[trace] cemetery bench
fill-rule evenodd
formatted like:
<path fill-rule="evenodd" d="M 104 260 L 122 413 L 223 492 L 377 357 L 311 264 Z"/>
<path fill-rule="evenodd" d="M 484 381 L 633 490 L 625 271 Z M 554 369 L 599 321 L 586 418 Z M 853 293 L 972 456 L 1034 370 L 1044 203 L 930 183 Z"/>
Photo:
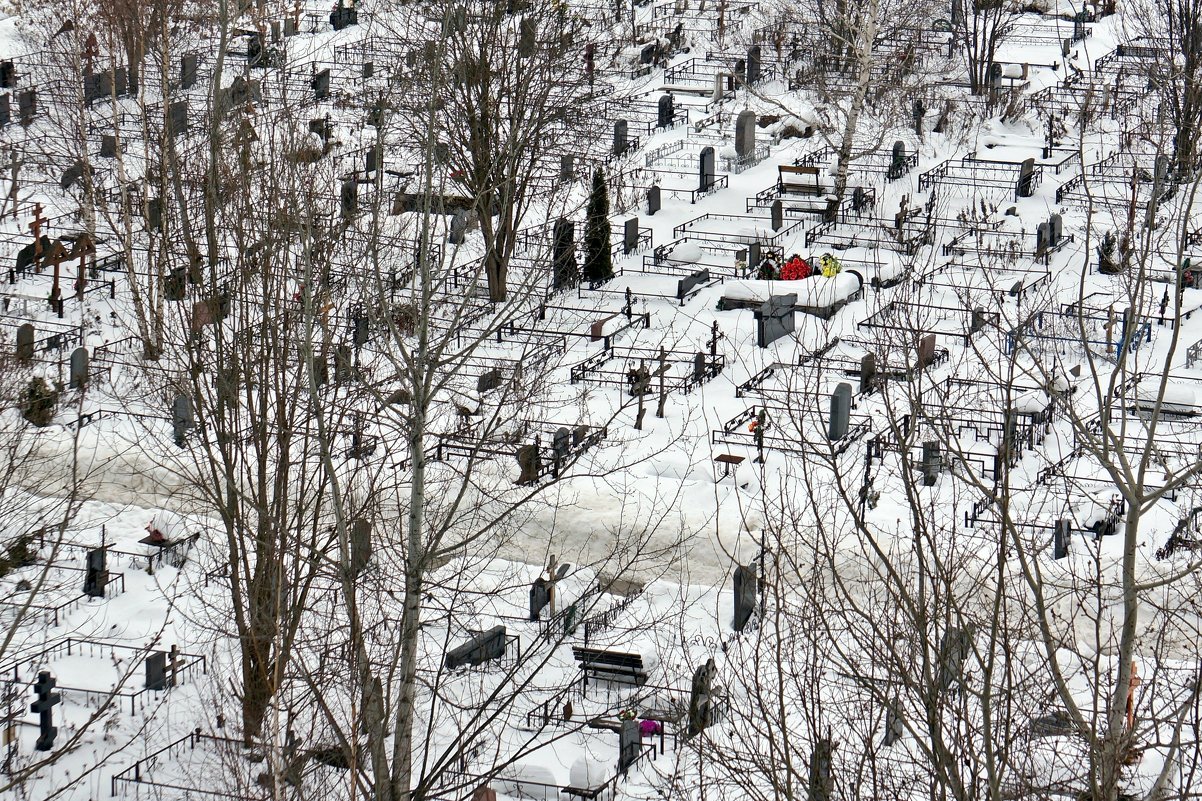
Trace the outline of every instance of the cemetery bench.
<path fill-rule="evenodd" d="M 738 465 L 745 461 L 745 457 L 723 453 L 714 458 L 715 462 L 723 465 L 724 469 L 723 478 L 728 477 L 731 473 L 732 469 L 737 469 Z"/>
<path fill-rule="evenodd" d="M 780 196 L 796 195 L 809 196 L 816 196 L 825 194 L 820 178 L 821 167 L 806 165 L 802 166 L 780 165 L 778 169 L 778 178 L 777 191 Z"/>
<path fill-rule="evenodd" d="M 647 676 L 641 655 L 579 646 L 572 646 L 573 656 L 580 664 L 585 687 L 590 677 L 595 680 L 615 682 L 640 686 L 646 682 Z"/>

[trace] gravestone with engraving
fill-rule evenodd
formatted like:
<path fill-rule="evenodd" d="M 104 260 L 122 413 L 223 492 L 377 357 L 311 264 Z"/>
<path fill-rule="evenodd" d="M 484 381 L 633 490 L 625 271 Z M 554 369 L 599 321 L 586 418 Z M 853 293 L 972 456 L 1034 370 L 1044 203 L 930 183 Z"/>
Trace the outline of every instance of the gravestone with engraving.
<path fill-rule="evenodd" d="M 706 284 L 710 281 L 710 273 L 708 268 L 693 272 L 688 276 L 678 281 L 676 296 L 678 300 L 682 300 L 686 297 L 698 286 Z"/>
<path fill-rule="evenodd" d="M 776 199 L 772 204 L 770 208 L 770 223 L 773 231 L 780 231 L 784 225 L 783 203 L 780 199 Z"/>
<path fill-rule="evenodd" d="M 638 759 L 641 749 L 641 734 L 638 721 L 631 719 L 622 721 L 619 733 L 619 771 L 624 774 Z"/>
<path fill-rule="evenodd" d="M 654 185 L 647 191 L 647 199 L 648 215 L 652 216 L 660 210 L 662 201 L 661 198 L 661 189 L 659 185 Z"/>
<path fill-rule="evenodd" d="M 1016 188 L 1016 195 L 1020 198 L 1029 197 L 1033 195 L 1034 191 L 1034 158 L 1027 158 L 1020 164 L 1019 175 Z"/>

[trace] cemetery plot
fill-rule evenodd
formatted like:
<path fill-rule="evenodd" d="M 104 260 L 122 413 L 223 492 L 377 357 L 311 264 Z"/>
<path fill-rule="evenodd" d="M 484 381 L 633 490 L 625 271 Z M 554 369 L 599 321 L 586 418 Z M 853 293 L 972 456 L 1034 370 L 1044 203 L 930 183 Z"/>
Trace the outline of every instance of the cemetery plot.
<path fill-rule="evenodd" d="M 1034 158 L 1029 158 L 1018 164 L 977 160 L 965 157 L 957 160 L 950 159 L 918 176 L 918 192 L 933 191 L 938 193 L 965 194 L 974 198 L 984 197 L 999 202 L 1031 197 L 1042 181 L 1043 169 L 1035 164 Z"/>
<path fill-rule="evenodd" d="M 700 350 L 693 352 L 619 345 L 594 355 L 570 368 L 570 380 L 572 384 L 581 383 L 624 388 L 629 396 L 638 398 L 675 391 L 687 394 L 695 387 L 716 377 L 726 366 L 725 356 Z"/>
<path fill-rule="evenodd" d="M 850 451 L 858 453 L 853 447 L 857 442 L 870 438 L 873 430 L 872 416 L 862 409 L 852 412 L 853 389 L 850 383 L 841 383 L 830 397 L 829 415 L 824 421 L 813 407 L 791 407 L 787 410 L 773 410 L 764 406 L 752 405 L 711 433 L 711 445 L 738 446 L 755 453 L 757 462 L 763 462 L 767 450 L 787 454 L 829 458 L 842 456 Z"/>
<path fill-rule="evenodd" d="M 637 168 L 624 175 L 624 187 L 645 192 L 654 186 L 659 188 L 661 195 L 680 200 L 687 199 L 694 204 L 703 198 L 728 186 L 729 174 L 718 174 L 716 152 L 713 146 L 705 145 L 698 150 L 690 146 L 682 146 L 680 155 L 665 155 L 657 159 L 654 167 Z M 690 152 L 695 150 L 697 154 L 690 156 Z"/>
<path fill-rule="evenodd" d="M 547 477 L 556 478 L 587 451 L 601 444 L 608 434 L 607 428 L 581 424 L 569 426 L 545 422 L 524 422 L 511 432 L 503 432 L 486 441 L 463 433 L 437 434 L 433 445 L 426 450 L 426 457 L 437 462 L 455 458 L 475 460 L 504 458 L 516 460 L 521 471 L 517 484 L 534 484 Z"/>
<path fill-rule="evenodd" d="M 97 553 L 94 557 L 90 552 L 81 564 L 67 564 L 58 560 L 50 564 L 38 563 L 12 571 L 4 577 L 4 597 L 0 599 L 0 619 L 5 626 L 23 625 L 43 626 L 47 628 L 61 626 L 83 608 L 89 608 L 91 599 L 110 598 L 125 592 L 125 574 L 107 570 L 107 554 Z"/>

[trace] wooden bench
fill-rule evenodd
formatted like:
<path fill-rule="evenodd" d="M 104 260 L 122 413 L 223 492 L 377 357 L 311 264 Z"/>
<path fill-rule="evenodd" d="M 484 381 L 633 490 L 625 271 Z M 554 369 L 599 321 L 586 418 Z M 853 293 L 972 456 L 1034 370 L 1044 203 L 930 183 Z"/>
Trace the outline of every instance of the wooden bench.
<path fill-rule="evenodd" d="M 640 686 L 646 682 L 647 676 L 641 655 L 585 647 L 573 646 L 573 654 L 583 671 L 586 686 L 590 676 L 595 679 L 635 685 Z"/>
<path fill-rule="evenodd" d="M 825 194 L 819 178 L 821 169 L 816 166 L 803 166 L 779 165 L 778 191 L 781 196 L 794 195 L 816 196 Z"/>

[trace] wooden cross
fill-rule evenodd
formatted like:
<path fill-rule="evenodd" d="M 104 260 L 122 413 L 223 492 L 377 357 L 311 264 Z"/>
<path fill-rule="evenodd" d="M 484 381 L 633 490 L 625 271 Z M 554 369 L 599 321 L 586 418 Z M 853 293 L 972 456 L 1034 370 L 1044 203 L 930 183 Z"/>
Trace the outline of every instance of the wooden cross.
<path fill-rule="evenodd" d="M 66 250 L 58 241 L 52 245 L 49 258 L 53 267 L 53 283 L 50 295 L 50 300 L 52 308 L 56 308 L 58 303 L 61 299 L 60 277 L 62 261 L 68 256 Z"/>
<path fill-rule="evenodd" d="M 39 203 L 35 204 L 34 216 L 28 227 L 32 232 L 34 239 L 35 247 L 34 251 L 35 259 L 35 267 L 40 268 L 41 258 L 43 254 L 41 244 L 41 229 L 48 221 L 43 215 L 43 206 Z"/>
<path fill-rule="evenodd" d="M 657 418 L 664 418 L 665 414 L 666 395 L 665 378 L 670 366 L 667 362 L 667 356 L 665 348 L 661 345 L 659 356 L 660 365 L 656 372 L 659 378 L 659 399 L 656 414 Z"/>
<path fill-rule="evenodd" d="M 644 400 L 644 396 L 649 386 L 650 378 L 650 374 L 645 365 L 645 360 L 640 360 L 639 367 L 633 372 L 632 379 L 632 388 L 638 399 L 638 409 L 635 424 L 635 430 L 642 430 L 642 424 L 645 413 Z"/>
<path fill-rule="evenodd" d="M 95 247 L 91 236 L 86 232 L 79 235 L 76 239 L 69 257 L 72 258 L 79 257 L 78 277 L 75 284 L 76 296 L 82 298 L 86 285 L 86 275 L 87 257 L 95 254 Z"/>

